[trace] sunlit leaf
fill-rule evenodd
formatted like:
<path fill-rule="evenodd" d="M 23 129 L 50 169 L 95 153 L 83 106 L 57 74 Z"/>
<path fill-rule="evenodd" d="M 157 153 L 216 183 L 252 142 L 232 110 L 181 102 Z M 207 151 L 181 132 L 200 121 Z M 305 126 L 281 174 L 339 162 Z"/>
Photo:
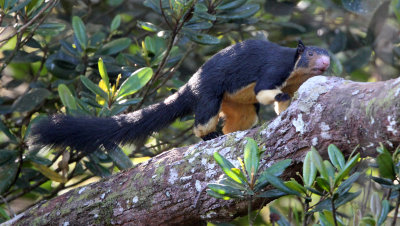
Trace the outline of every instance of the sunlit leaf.
<path fill-rule="evenodd" d="M 66 183 L 67 182 L 67 178 L 64 177 L 59 174 L 48 167 L 44 165 L 38 164 L 34 162 L 31 162 L 32 165 L 40 172 L 46 177 L 51 180 L 54 181 L 62 183 Z"/>
<path fill-rule="evenodd" d="M 117 98 L 120 99 L 124 97 L 135 93 L 143 87 L 152 77 L 153 73 L 152 69 L 148 67 L 144 67 L 136 71 L 130 75 L 130 77 L 123 82 L 117 92 Z"/>
<path fill-rule="evenodd" d="M 107 92 L 110 92 L 110 87 L 108 74 L 106 68 L 102 59 L 103 58 L 99 58 L 98 62 L 98 66 L 99 72 L 101 77 L 104 82 L 107 89 Z"/>
<path fill-rule="evenodd" d="M 212 183 L 207 185 L 208 187 L 208 188 L 221 195 L 227 196 L 233 198 L 237 198 L 242 197 L 243 194 L 242 193 L 240 190 L 233 187 L 228 186 L 219 184 L 212 184 Z"/>
<path fill-rule="evenodd" d="M 231 170 L 234 168 L 235 168 L 233 164 L 222 156 L 217 152 L 214 153 L 214 158 L 219 165 L 222 169 L 226 175 L 236 182 L 240 184 L 244 184 L 245 183 L 236 173 Z"/>
<path fill-rule="evenodd" d="M 160 29 L 160 28 L 153 24 L 149 22 L 138 21 L 137 23 L 139 27 L 147 31 L 154 32 L 159 31 Z"/>
<path fill-rule="evenodd" d="M 256 175 L 258 170 L 259 158 L 259 151 L 257 143 L 252 139 L 248 137 L 246 145 L 244 149 L 244 162 L 247 173 L 250 179 L 250 181 L 253 181 L 253 179 Z"/>
<path fill-rule="evenodd" d="M 81 75 L 80 78 L 83 84 L 91 91 L 95 94 L 100 96 L 105 99 L 108 99 L 108 94 L 101 89 L 100 87 L 95 84 L 89 79 L 86 77 Z"/>

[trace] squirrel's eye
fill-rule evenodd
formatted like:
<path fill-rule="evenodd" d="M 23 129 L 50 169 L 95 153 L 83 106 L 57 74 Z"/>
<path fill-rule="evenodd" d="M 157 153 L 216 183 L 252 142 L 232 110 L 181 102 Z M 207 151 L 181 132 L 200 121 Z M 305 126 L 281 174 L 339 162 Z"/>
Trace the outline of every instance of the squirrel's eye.
<path fill-rule="evenodd" d="M 310 56 L 313 56 L 313 52 L 308 52 L 309 57 Z"/>

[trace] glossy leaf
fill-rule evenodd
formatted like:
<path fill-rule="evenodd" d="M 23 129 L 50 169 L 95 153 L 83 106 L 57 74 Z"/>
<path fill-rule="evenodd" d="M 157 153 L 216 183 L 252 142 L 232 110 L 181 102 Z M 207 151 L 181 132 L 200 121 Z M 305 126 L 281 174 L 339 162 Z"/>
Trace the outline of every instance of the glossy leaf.
<path fill-rule="evenodd" d="M 217 152 L 214 153 L 214 158 L 218 164 L 222 169 L 226 175 L 236 182 L 240 184 L 245 184 L 245 180 L 244 182 L 232 169 L 234 168 L 234 165 L 229 161 L 222 156 Z"/>
<path fill-rule="evenodd" d="M 282 196 L 287 195 L 287 193 L 282 191 L 278 189 L 272 189 L 261 193 L 256 196 L 256 197 L 263 198 L 277 198 Z"/>
<path fill-rule="evenodd" d="M 245 147 L 244 150 L 244 164 L 248 175 L 250 179 L 250 181 L 253 181 L 253 179 L 256 175 L 258 170 L 259 160 L 260 162 L 259 155 L 259 151 L 257 143 L 252 139 L 251 138 L 247 138 L 247 142 Z"/>
<path fill-rule="evenodd" d="M 263 188 L 269 183 L 267 179 L 268 175 L 279 176 L 283 173 L 286 168 L 291 164 L 291 159 L 285 159 L 287 160 L 280 161 L 274 164 L 269 167 L 264 171 L 261 173 L 257 180 L 256 185 L 254 188 L 255 191 L 257 191 Z"/>
<path fill-rule="evenodd" d="M 311 187 L 314 182 L 317 173 L 317 169 L 312 159 L 312 153 L 313 152 L 309 151 L 306 156 L 304 160 L 303 169 L 303 181 L 305 185 L 306 186 Z"/>
<path fill-rule="evenodd" d="M 108 94 L 101 89 L 100 87 L 95 84 L 89 79 L 86 77 L 81 75 L 80 78 L 83 84 L 91 91 L 95 94 L 100 96 L 105 99 L 108 99 Z"/>
<path fill-rule="evenodd" d="M 75 15 L 72 19 L 72 25 L 75 35 L 75 36 L 79 42 L 80 46 L 84 49 L 86 49 L 88 45 L 88 37 L 86 32 L 86 28 L 83 22 L 80 17 L 76 16 Z"/>
<path fill-rule="evenodd" d="M 154 32 L 159 31 L 160 29 L 160 28 L 153 24 L 149 22 L 138 21 L 138 23 L 137 21 L 138 26 L 147 31 Z"/>
<path fill-rule="evenodd" d="M 300 193 L 302 193 L 306 194 L 307 190 L 306 188 L 301 185 L 296 181 L 293 178 L 292 180 L 285 182 L 285 184 L 287 187 Z"/>
<path fill-rule="evenodd" d="M 219 44 L 220 42 L 220 40 L 216 37 L 207 34 L 197 33 L 186 33 L 189 39 L 190 39 L 195 42 L 200 44 L 211 45 Z"/>
<path fill-rule="evenodd" d="M 58 87 L 58 91 L 61 101 L 65 107 L 66 107 L 71 110 L 77 110 L 77 105 L 75 99 L 75 98 L 71 92 L 65 84 L 60 84 Z"/>
<path fill-rule="evenodd" d="M 130 75 L 130 77 L 125 80 L 121 85 L 117 92 L 117 99 L 119 100 L 124 97 L 135 93 L 139 90 L 145 85 L 146 85 L 148 81 L 152 78 L 153 73 L 152 69 L 148 67 L 144 67 L 136 71 Z"/>
<path fill-rule="evenodd" d="M 125 49 L 129 47 L 131 43 L 131 40 L 128 38 L 120 38 L 109 42 L 102 47 L 98 52 L 98 54 L 107 55 L 112 55 L 120 52 Z"/>
<path fill-rule="evenodd" d="M 336 168 L 336 169 L 341 170 L 345 165 L 345 159 L 343 155 L 339 149 L 333 144 L 330 144 L 328 147 L 328 152 L 330 160 L 332 163 Z"/>
<path fill-rule="evenodd" d="M 32 165 L 40 172 L 46 177 L 51 180 L 54 181 L 62 183 L 66 183 L 67 182 L 67 178 L 64 177 L 59 174 L 48 167 L 44 165 L 38 164 L 35 162 L 31 162 Z"/>
<path fill-rule="evenodd" d="M 22 112 L 26 112 L 30 111 L 34 109 L 43 102 L 46 98 L 50 96 L 51 93 L 46 89 L 42 88 L 34 88 L 25 94 L 21 96 L 13 103 L 12 108 L 13 111 Z"/>
<path fill-rule="evenodd" d="M 339 172 L 335 178 L 334 185 L 337 186 L 339 182 L 343 180 L 349 173 L 351 169 L 355 166 L 360 158 L 360 153 L 357 153 L 356 155 L 349 160 L 348 161 L 343 169 Z"/>
<path fill-rule="evenodd" d="M 207 189 L 206 191 L 208 195 L 209 195 L 216 198 L 226 200 L 230 200 L 230 197 L 223 195 L 220 194 L 210 189 Z"/>
<path fill-rule="evenodd" d="M 335 207 L 337 208 L 351 201 L 357 197 L 358 197 L 358 195 L 363 191 L 361 190 L 358 191 L 354 193 L 351 193 L 349 192 L 341 196 L 340 195 L 336 201 L 335 199 Z"/>
<path fill-rule="evenodd" d="M 299 192 L 295 190 L 293 190 L 289 188 L 284 184 L 282 180 L 275 176 L 271 174 L 267 174 L 267 178 L 268 182 L 276 188 L 288 194 L 296 195 L 297 196 L 301 196 Z"/>
<path fill-rule="evenodd" d="M 103 80 L 108 92 L 110 92 L 110 86 L 108 74 L 106 68 L 102 59 L 103 58 L 99 58 L 98 63 L 98 68 L 100 75 L 102 79 Z"/>
<path fill-rule="evenodd" d="M 311 148 L 312 156 L 312 160 L 315 165 L 317 169 L 321 175 L 325 180 L 329 181 L 329 177 L 328 172 L 325 167 L 325 163 L 324 165 L 322 158 L 314 147 Z"/>
<path fill-rule="evenodd" d="M 212 184 L 212 183 L 207 185 L 209 189 L 210 189 L 219 194 L 233 198 L 239 198 L 243 196 L 242 192 L 238 189 L 229 186 L 218 184 Z"/>
<path fill-rule="evenodd" d="M 116 15 L 113 19 L 111 23 L 110 28 L 111 32 L 112 32 L 118 29 L 121 23 L 121 17 L 120 15 Z"/>
<path fill-rule="evenodd" d="M 132 161 L 123 151 L 121 148 L 117 147 L 116 148 L 108 149 L 107 152 L 109 156 L 120 170 L 131 168 L 133 166 Z"/>

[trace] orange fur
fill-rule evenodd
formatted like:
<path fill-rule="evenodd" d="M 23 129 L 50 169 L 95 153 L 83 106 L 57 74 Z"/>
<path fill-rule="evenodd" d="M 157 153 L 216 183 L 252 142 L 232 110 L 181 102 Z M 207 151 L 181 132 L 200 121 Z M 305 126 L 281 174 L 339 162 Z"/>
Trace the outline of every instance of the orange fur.
<path fill-rule="evenodd" d="M 232 102 L 246 104 L 257 103 L 256 94 L 255 96 L 254 88 L 256 84 L 257 83 L 252 83 L 233 93 L 225 93 L 224 96 L 223 100 Z"/>
<path fill-rule="evenodd" d="M 221 115 L 225 118 L 224 126 L 222 130 L 224 134 L 225 134 L 237 131 L 244 130 L 248 129 L 252 127 L 258 122 L 258 118 L 254 104 L 245 104 L 228 101 L 224 100 L 222 103 L 221 111 Z"/>

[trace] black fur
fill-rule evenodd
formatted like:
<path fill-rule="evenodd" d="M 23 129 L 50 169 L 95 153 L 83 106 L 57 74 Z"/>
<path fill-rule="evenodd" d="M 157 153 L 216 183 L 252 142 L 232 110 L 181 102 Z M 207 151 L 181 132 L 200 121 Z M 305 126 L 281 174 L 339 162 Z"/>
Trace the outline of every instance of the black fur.
<path fill-rule="evenodd" d="M 32 128 L 32 144 L 45 145 L 56 147 L 65 147 L 69 146 L 79 151 L 92 152 L 102 146 L 107 149 L 115 147 L 115 145 L 128 143 L 146 137 L 152 133 L 170 124 L 177 118 L 194 113 L 195 117 L 195 126 L 206 123 L 219 112 L 223 96 L 225 92 L 233 93 L 252 83 L 256 82 L 254 90 L 256 94 L 262 90 L 274 89 L 283 84 L 295 67 L 296 61 L 307 48 L 300 41 L 298 48 L 286 48 L 270 42 L 258 40 L 249 40 L 226 48 L 215 55 L 201 67 L 181 89 L 164 101 L 134 112 L 106 118 L 88 117 L 77 117 L 62 115 L 56 115 L 40 122 Z M 212 132 L 205 138 L 215 138 L 216 133 Z M 308 62 L 301 62 L 300 66 L 304 66 Z M 306 56 L 302 60 L 307 60 Z"/>

